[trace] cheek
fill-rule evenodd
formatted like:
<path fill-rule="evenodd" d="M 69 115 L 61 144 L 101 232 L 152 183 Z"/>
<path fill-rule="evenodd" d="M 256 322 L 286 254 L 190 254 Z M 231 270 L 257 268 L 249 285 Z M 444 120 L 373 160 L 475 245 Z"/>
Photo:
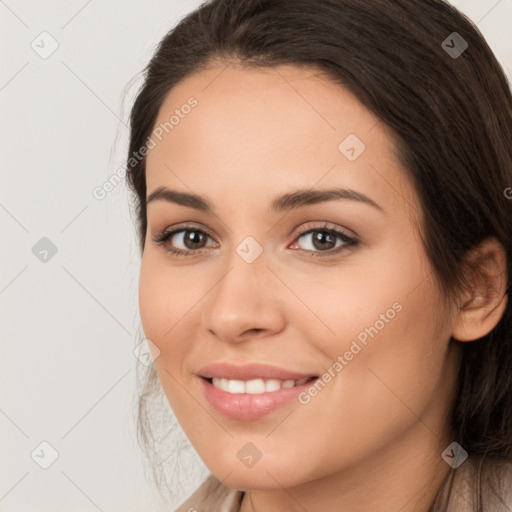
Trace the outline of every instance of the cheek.
<path fill-rule="evenodd" d="M 419 416 L 429 428 L 419 424 L 422 435 L 431 436 L 430 428 L 437 430 L 444 405 L 451 391 L 450 375 L 444 375 L 447 341 L 446 319 L 439 315 L 439 293 L 429 277 L 429 268 L 416 260 L 405 259 L 394 253 L 393 264 L 387 264 L 381 259 L 378 264 L 364 263 L 360 272 L 354 268 L 341 272 L 338 279 L 320 279 L 309 282 L 308 293 L 302 297 L 317 317 L 298 309 L 292 320 L 303 338 L 321 354 L 324 384 L 305 396 L 295 418 L 280 425 L 282 439 L 293 439 L 305 448 L 304 460 L 315 461 L 322 452 L 321 464 L 313 470 L 320 473 L 337 468 L 342 463 L 353 462 L 371 454 L 378 448 L 405 437 L 405 433 L 417 425 Z M 315 436 L 304 441 L 307 424 L 314 425 Z"/>
<path fill-rule="evenodd" d="M 162 335 L 165 331 L 166 327 L 165 315 L 163 314 L 169 299 L 167 291 L 157 267 L 152 263 L 152 259 L 146 250 L 142 258 L 139 280 L 139 305 L 141 320 L 144 331 L 146 337 L 150 339 L 158 345 Z"/>
<path fill-rule="evenodd" d="M 386 338 L 385 334 L 394 331 L 393 342 L 388 343 L 388 347 L 401 345 L 402 337 L 397 336 L 397 332 L 403 330 L 405 336 L 417 331 L 426 335 L 435 327 L 432 319 L 439 310 L 439 294 L 432 284 L 432 269 L 420 247 L 410 242 L 406 245 L 394 246 L 390 241 L 377 249 L 368 250 L 336 268 L 332 267 L 316 273 L 315 277 L 309 277 L 305 274 L 300 290 L 304 290 L 302 297 L 304 303 L 317 314 L 316 319 L 310 315 L 301 322 L 305 333 L 314 325 L 328 329 L 331 335 L 321 338 L 332 348 L 347 349 L 344 345 L 347 339 L 359 339 L 363 345 L 365 341 L 378 338 Z M 301 316 L 296 316 L 295 321 L 301 321 Z M 317 343 L 314 338 L 311 343 Z"/>
<path fill-rule="evenodd" d="M 187 315 L 198 301 L 204 292 L 197 280 L 197 276 L 193 276 L 183 267 L 172 268 L 165 264 L 165 257 L 150 249 L 145 252 L 142 260 L 139 281 L 139 305 L 142 324 L 146 336 L 159 345 L 160 350 L 164 350 L 168 341 L 176 342 L 179 337 L 176 336 L 187 322 Z"/>
<path fill-rule="evenodd" d="M 183 388 L 174 377 L 180 374 L 191 344 L 190 333 L 195 332 L 195 326 L 190 324 L 194 316 L 192 309 L 204 291 L 198 288 L 182 268 L 171 269 L 165 262 L 165 258 L 148 249 L 144 254 L 142 259 L 139 280 L 139 306 L 142 325 L 145 337 L 152 341 L 159 349 L 159 355 L 154 362 L 161 386 L 173 410 L 179 414 L 183 405 L 187 403 L 187 396 L 182 394 Z"/>
<path fill-rule="evenodd" d="M 329 280 L 323 294 L 313 287 L 311 297 L 317 297 L 312 308 L 330 329 L 332 334 L 318 337 L 318 331 L 303 321 L 301 329 L 328 358 L 325 370 L 335 375 L 320 393 L 324 398 L 314 399 L 316 403 L 334 412 L 332 425 L 325 424 L 326 435 L 334 438 L 339 434 L 364 436 L 366 430 L 369 444 L 375 435 L 385 437 L 416 422 L 418 417 L 435 403 L 448 398 L 450 377 L 446 375 L 445 361 L 449 336 L 449 322 L 441 307 L 441 296 L 434 282 L 430 266 L 418 248 L 411 246 L 410 250 L 394 251 L 388 247 L 380 259 L 374 252 L 371 261 L 366 261 L 356 268 L 343 272 L 339 279 Z"/>

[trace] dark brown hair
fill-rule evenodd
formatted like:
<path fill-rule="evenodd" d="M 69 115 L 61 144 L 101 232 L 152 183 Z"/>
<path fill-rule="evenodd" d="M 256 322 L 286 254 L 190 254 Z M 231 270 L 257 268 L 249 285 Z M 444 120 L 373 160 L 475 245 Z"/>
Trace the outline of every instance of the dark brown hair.
<path fill-rule="evenodd" d="M 448 297 L 455 297 L 469 285 L 464 259 L 469 250 L 492 235 L 504 246 L 507 258 L 507 291 L 510 286 L 512 255 L 512 203 L 505 192 L 512 184 L 512 100 L 510 88 L 502 68 L 476 26 L 448 3 L 440 0 L 214 0 L 205 3 L 185 17 L 164 37 L 144 72 L 144 81 L 131 111 L 131 134 L 128 159 L 143 146 L 153 130 L 162 102 L 171 89 L 187 76 L 217 64 L 268 67 L 288 64 L 322 70 L 330 79 L 349 90 L 393 132 L 398 156 L 407 170 L 419 197 L 424 220 L 423 241 L 436 278 Z M 505 312 L 497 327 L 481 340 L 461 344 L 462 356 L 461 367 L 451 413 L 451 424 L 457 440 L 470 455 L 512 460 L 512 304 L 509 300 Z M 145 159 L 141 159 L 126 175 L 134 194 L 140 247 L 143 252 L 147 226 L 146 206 Z M 455 31 L 467 44 L 467 49 L 459 56 L 449 53 L 443 43 Z M 154 389 L 155 374 L 151 369 L 153 382 L 146 390 Z M 143 396 L 140 411 L 147 414 Z"/>

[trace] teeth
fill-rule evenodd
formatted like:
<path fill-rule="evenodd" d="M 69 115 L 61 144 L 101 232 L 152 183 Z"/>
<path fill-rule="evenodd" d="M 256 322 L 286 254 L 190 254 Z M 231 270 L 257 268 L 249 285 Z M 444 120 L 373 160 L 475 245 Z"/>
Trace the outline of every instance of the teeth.
<path fill-rule="evenodd" d="M 309 380 L 308 378 L 304 378 L 297 381 L 291 380 L 287 380 L 283 381 L 275 379 L 256 379 L 247 381 L 237 380 L 230 380 L 223 378 L 217 378 L 213 377 L 212 382 L 213 386 L 230 393 L 235 394 L 247 393 L 248 394 L 261 394 L 265 392 L 274 392 L 284 388 L 289 388 L 303 384 Z"/>
<path fill-rule="evenodd" d="M 228 392 L 237 394 L 238 393 L 244 393 L 245 391 L 245 385 L 243 381 L 237 380 L 229 380 L 228 383 L 227 390 Z"/>
<path fill-rule="evenodd" d="M 281 381 L 275 379 L 272 379 L 265 381 L 265 392 L 272 392 L 277 391 L 282 388 L 281 387 Z"/>
<path fill-rule="evenodd" d="M 254 380 L 246 381 L 244 387 L 245 385 L 245 392 L 251 394 L 260 394 L 264 392 L 265 392 L 266 388 L 265 382 L 261 379 L 258 379 Z"/>

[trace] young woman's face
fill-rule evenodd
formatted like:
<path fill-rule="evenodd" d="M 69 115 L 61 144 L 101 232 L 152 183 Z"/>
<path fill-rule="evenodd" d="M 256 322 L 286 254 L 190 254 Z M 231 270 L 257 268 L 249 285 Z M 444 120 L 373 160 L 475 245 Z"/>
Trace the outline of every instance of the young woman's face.
<path fill-rule="evenodd" d="M 344 472 L 357 476 L 356 468 L 389 466 L 396 457 L 413 472 L 428 459 L 438 461 L 449 437 L 447 413 L 456 380 L 458 357 L 449 346 L 452 312 L 445 308 L 420 238 L 421 211 L 417 195 L 395 156 L 392 138 L 381 122 L 346 90 L 309 71 L 287 66 L 271 69 L 248 69 L 216 67 L 185 79 L 168 94 L 156 122 L 147 162 L 148 227 L 140 277 L 140 311 L 145 334 L 161 351 L 154 362 L 164 391 L 184 431 L 210 470 L 228 485 L 241 489 L 290 487 Z M 173 232 L 163 244 L 154 241 L 164 232 Z M 186 255 L 175 255 L 170 250 L 189 251 Z M 174 192 L 152 194 L 163 187 Z"/>

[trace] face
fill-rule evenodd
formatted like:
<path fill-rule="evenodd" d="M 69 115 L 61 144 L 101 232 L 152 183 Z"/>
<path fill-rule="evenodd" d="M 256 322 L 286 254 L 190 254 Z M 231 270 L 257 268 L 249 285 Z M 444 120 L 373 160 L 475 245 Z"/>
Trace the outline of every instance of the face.
<path fill-rule="evenodd" d="M 209 469 L 227 485 L 240 489 L 290 487 L 354 470 L 398 454 L 415 453 L 418 465 L 424 463 L 421 447 L 437 443 L 447 428 L 447 406 L 454 387 L 456 359 L 448 348 L 451 312 L 445 308 L 420 238 L 421 214 L 418 198 L 395 154 L 392 134 L 351 93 L 313 71 L 284 65 L 274 69 L 244 69 L 233 66 L 212 68 L 185 79 L 168 94 L 158 116 L 147 161 L 148 227 L 140 275 L 140 312 L 145 335 L 160 351 L 155 363 L 162 388 L 185 433 Z"/>

